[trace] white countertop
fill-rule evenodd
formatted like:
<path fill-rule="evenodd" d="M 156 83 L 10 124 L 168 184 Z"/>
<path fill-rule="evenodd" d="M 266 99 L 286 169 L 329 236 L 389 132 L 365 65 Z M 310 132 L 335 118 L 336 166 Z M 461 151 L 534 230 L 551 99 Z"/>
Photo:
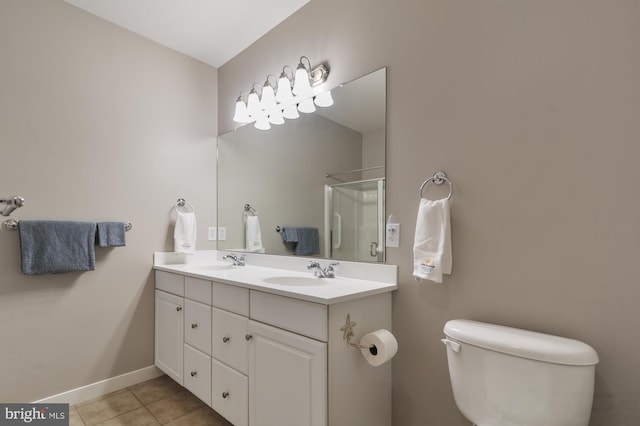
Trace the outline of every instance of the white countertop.
<path fill-rule="evenodd" d="M 320 259 L 296 259 L 284 265 L 281 258 L 275 262 L 279 267 L 262 266 L 269 263 L 268 255 L 259 255 L 253 258 L 258 265 L 251 264 L 252 257 L 247 256 L 247 266 L 235 266 L 229 269 L 214 269 L 217 267 L 229 265 L 229 261 L 217 260 L 222 254 L 209 251 L 209 255 L 190 259 L 190 263 L 173 263 L 170 258 L 157 253 L 154 257 L 154 269 L 237 286 L 317 303 L 328 305 L 391 291 L 397 289 L 396 272 L 396 265 L 385 265 L 350 262 L 342 262 L 336 273 L 336 278 L 315 278 L 312 272 L 306 272 L 306 263 L 310 260 L 326 263 L 330 262 Z M 377 280 L 362 279 L 358 276 L 367 276 L 371 273 L 365 268 L 373 268 L 377 276 Z M 345 272 L 344 277 L 341 273 L 342 268 Z"/>

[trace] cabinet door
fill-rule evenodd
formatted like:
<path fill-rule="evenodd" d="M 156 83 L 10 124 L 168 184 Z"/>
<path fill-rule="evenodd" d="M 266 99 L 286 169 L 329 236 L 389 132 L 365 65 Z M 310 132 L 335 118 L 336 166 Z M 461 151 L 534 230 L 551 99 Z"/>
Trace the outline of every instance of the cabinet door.
<path fill-rule="evenodd" d="M 250 338 L 249 349 L 249 425 L 254 426 L 327 426 L 327 349 L 325 343 L 253 321 L 249 321 L 249 334 Z"/>
<path fill-rule="evenodd" d="M 212 356 L 222 362 L 246 375 L 248 371 L 248 353 L 246 336 L 248 327 L 248 318 L 238 315 L 216 308 L 212 308 Z"/>
<path fill-rule="evenodd" d="M 181 385 L 183 385 L 183 298 L 161 291 L 157 290 L 155 292 L 155 365 L 170 377 Z"/>

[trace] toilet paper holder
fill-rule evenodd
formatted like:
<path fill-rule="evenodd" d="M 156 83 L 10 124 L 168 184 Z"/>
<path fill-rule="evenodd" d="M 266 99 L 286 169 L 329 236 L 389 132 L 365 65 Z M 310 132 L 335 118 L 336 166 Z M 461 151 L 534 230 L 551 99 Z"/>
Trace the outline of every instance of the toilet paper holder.
<path fill-rule="evenodd" d="M 367 346 L 356 343 L 351 342 L 351 340 L 355 334 L 353 329 L 357 324 L 355 321 L 351 321 L 350 314 L 347 314 L 346 319 L 345 325 L 340 328 L 343 333 L 343 339 L 351 346 L 358 349 L 368 349 L 373 352 L 375 351 L 377 352 L 375 345 L 371 345 Z"/>

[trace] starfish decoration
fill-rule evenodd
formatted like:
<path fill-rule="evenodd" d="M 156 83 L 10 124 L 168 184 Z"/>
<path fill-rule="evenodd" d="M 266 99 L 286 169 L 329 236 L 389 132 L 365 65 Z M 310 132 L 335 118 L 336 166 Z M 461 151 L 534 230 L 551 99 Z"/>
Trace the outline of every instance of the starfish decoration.
<path fill-rule="evenodd" d="M 351 340 L 351 339 L 354 335 L 353 328 L 358 324 L 354 321 L 351 321 L 350 314 L 347 314 L 346 321 L 345 325 L 341 327 L 340 331 L 343 331 L 343 340 L 346 340 L 349 344 Z"/>

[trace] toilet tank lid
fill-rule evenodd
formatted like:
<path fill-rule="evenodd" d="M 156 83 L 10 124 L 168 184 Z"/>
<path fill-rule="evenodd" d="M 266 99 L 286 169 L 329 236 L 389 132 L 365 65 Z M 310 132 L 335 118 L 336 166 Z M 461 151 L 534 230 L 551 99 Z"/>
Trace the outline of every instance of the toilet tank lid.
<path fill-rule="evenodd" d="M 597 353 L 592 347 L 580 341 L 562 337 L 498 325 L 468 320 L 450 320 L 445 324 L 444 332 L 447 337 L 475 346 L 524 358 L 559 364 L 583 366 L 597 364 L 599 360 Z"/>

